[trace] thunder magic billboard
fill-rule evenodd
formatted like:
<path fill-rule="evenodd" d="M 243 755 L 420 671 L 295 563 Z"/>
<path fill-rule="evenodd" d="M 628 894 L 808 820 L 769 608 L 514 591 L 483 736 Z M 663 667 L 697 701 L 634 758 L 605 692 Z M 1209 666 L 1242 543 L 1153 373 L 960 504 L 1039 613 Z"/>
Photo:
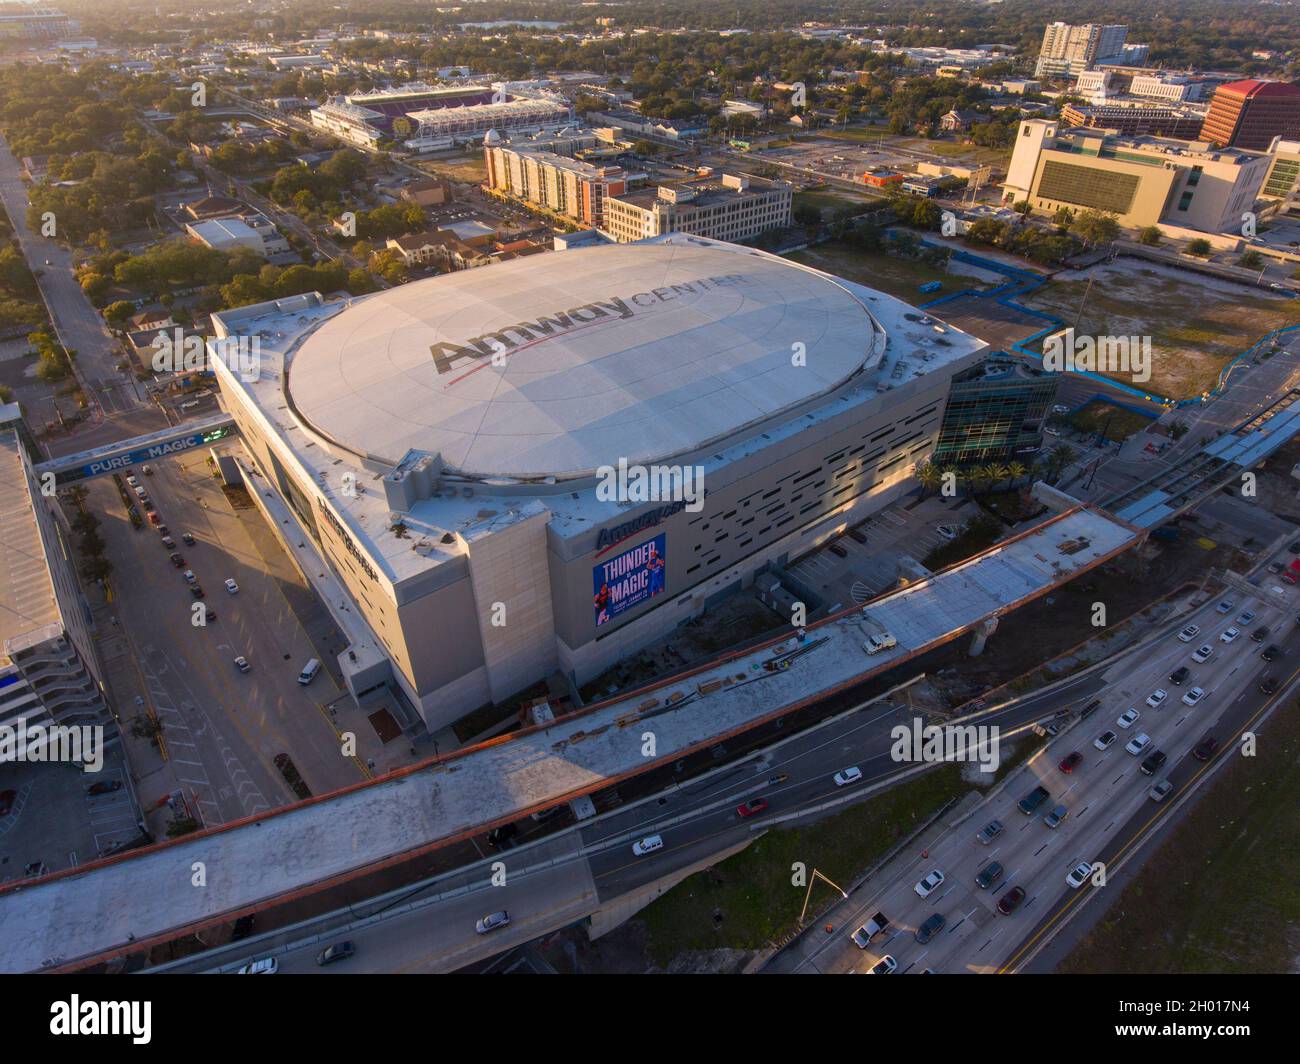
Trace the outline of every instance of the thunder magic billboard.
<path fill-rule="evenodd" d="M 600 563 L 593 567 L 593 582 L 595 622 L 598 627 L 614 619 L 624 612 L 665 591 L 666 583 L 665 533 Z"/>

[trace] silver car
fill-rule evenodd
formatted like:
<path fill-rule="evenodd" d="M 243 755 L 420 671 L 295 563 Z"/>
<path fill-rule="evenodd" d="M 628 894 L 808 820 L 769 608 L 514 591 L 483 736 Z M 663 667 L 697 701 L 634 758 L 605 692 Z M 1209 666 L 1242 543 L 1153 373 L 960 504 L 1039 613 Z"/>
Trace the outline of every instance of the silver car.
<path fill-rule="evenodd" d="M 481 935 L 506 926 L 510 923 L 510 917 L 507 911 L 501 910 L 486 915 L 478 920 L 476 924 L 476 932 Z"/>

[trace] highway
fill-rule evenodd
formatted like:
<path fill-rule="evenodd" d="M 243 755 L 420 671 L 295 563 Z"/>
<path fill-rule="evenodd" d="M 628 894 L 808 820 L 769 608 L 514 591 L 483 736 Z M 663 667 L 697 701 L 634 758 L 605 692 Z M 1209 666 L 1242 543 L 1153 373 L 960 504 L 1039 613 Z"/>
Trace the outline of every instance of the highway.
<path fill-rule="evenodd" d="M 871 787 L 911 770 L 889 757 L 890 729 L 915 715 L 900 699 L 866 704 L 734 764 L 535 843 L 495 852 L 483 837 L 474 841 L 484 860 L 403 891 L 388 916 L 357 926 L 352 921 L 371 915 L 373 908 L 359 905 L 301 926 L 224 947 L 183 963 L 179 971 L 232 970 L 254 956 L 276 954 L 285 971 L 360 972 L 447 971 L 475 963 L 580 920 L 622 896 L 654 884 L 743 843 L 781 817 L 813 811 L 829 803 L 864 801 Z M 1053 690 L 986 711 L 988 721 L 1008 731 L 1051 716 L 1064 707 L 1081 704 L 1102 686 L 1099 677 L 1084 675 L 1066 681 Z M 314 957 L 326 943 L 346 938 L 357 943 L 357 956 L 336 966 L 317 970 Z M 473 933 L 476 919 L 500 908 L 511 913 L 512 924 L 485 937 Z M 850 763 L 862 767 L 864 782 L 847 790 L 834 785 L 833 773 Z M 770 803 L 764 815 L 742 820 L 735 811 L 741 802 L 760 795 Z M 662 834 L 664 848 L 641 858 L 632 853 L 631 843 L 650 834 Z M 526 818 L 521 824 L 520 843 L 537 830 Z M 493 861 L 501 861 L 504 880 L 494 885 Z"/>
<path fill-rule="evenodd" d="M 802 940 L 769 965 L 771 970 L 811 973 L 864 972 L 884 956 L 894 957 L 900 974 L 924 971 L 982 973 L 1018 969 L 1055 932 L 1095 886 L 1073 890 L 1065 877 L 1078 862 L 1101 862 L 1113 870 L 1117 858 L 1128 857 L 1156 821 L 1169 814 L 1180 797 L 1204 778 L 1208 766 L 1189 754 L 1207 734 L 1220 740 L 1215 757 L 1231 756 L 1236 747 L 1229 741 L 1279 697 L 1259 692 L 1260 676 L 1272 672 L 1284 687 L 1299 674 L 1300 631 L 1294 622 L 1300 591 L 1266 578 L 1249 596 L 1235 590 L 1210 600 L 1190 617 L 1180 618 L 1162 638 L 1120 657 L 1104 674 L 1107 687 L 1097 711 L 1059 736 L 972 815 L 931 844 L 927 856 L 912 852 L 892 863 L 837 913 L 838 933 L 827 939 Z M 854 945 L 849 935 L 878 910 L 890 919 L 891 929 L 864 950 Z M 1038 784 L 1048 789 L 1051 797 L 1027 817 L 1016 803 Z M 946 918 L 944 928 L 926 945 L 917 940 L 915 930 L 935 912 Z M 996 911 L 997 901 L 1015 886 L 1027 892 L 1018 910 L 1005 916 Z M 943 872 L 945 883 L 927 898 L 919 897 L 914 886 L 935 868 Z M 999 862 L 1005 871 L 987 890 L 976 885 L 975 876 L 991 862 Z M 1161 749 L 1169 760 L 1149 777 L 1138 769 L 1146 754 Z M 1168 776 L 1175 790 L 1159 805 L 1147 797 L 1152 784 Z M 1151 736 L 1151 744 L 1140 757 L 1127 752 L 1124 745 L 1140 732 Z M 1005 829 L 986 846 L 976 839 L 979 830 L 996 818 Z M 1043 818 L 1059 802 L 1069 813 L 1055 830 Z M 1284 654 L 1271 665 L 1259 657 L 1262 648 L 1277 641 Z M 1177 634 L 1188 618 L 1202 629 L 1190 642 L 1182 642 Z M 1076 750 L 1083 760 L 1066 775 L 1057 764 Z M 1130 728 L 1120 727 L 1117 719 L 1130 707 L 1142 714 Z M 1205 689 L 1204 698 L 1193 707 L 1181 699 L 1195 685 Z M 1099 751 L 1093 741 L 1109 730 L 1118 736 L 1108 748 Z M 1210 659 L 1198 665 L 1190 656 L 1204 644 L 1212 648 Z M 1171 682 L 1170 674 L 1184 664 L 1191 672 L 1180 686 Z M 1252 640 L 1251 632 L 1262 624 L 1273 630 L 1260 644 Z M 1157 709 L 1146 702 L 1159 689 L 1169 695 Z M 1234 626 L 1241 634 L 1231 642 L 1222 642 L 1221 635 Z M 1237 620 L 1245 609 L 1257 614 L 1249 622 Z M 1229 613 L 1218 612 L 1218 602 L 1232 601 Z"/>

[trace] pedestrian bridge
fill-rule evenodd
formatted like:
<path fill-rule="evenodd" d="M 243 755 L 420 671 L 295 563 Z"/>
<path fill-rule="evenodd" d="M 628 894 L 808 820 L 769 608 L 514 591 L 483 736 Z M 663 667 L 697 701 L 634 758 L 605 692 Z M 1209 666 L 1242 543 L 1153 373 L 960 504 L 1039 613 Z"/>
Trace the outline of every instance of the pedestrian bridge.
<path fill-rule="evenodd" d="M 205 418 L 193 420 L 153 433 L 118 441 L 85 451 L 48 460 L 34 467 L 38 479 L 49 473 L 54 474 L 56 487 L 110 473 L 128 470 L 134 466 L 212 443 L 231 435 L 237 431 L 230 414 L 220 413 Z"/>

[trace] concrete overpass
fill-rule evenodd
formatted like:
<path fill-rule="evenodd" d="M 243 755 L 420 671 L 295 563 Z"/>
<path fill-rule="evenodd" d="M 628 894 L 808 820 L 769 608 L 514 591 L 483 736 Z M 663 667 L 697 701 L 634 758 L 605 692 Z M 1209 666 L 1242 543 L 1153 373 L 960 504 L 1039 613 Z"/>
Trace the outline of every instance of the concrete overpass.
<path fill-rule="evenodd" d="M 0 886 L 0 921 L 8 945 L 0 962 L 4 971 L 75 970 L 101 964 L 406 864 L 415 858 L 650 771 L 844 692 L 980 627 L 1119 555 L 1141 539 L 1141 529 L 1089 507 L 1072 506 L 1049 520 L 939 574 L 835 615 L 796 634 L 776 639 L 550 722 L 289 807 L 38 879 Z M 894 634 L 898 645 L 868 658 L 862 647 L 867 636 L 883 628 Z M 197 865 L 206 869 L 207 883 L 200 891 L 189 882 Z"/>
<path fill-rule="evenodd" d="M 177 453 L 216 442 L 235 433 L 235 423 L 229 414 L 219 413 L 205 418 L 193 420 L 149 434 L 125 439 L 84 451 L 52 459 L 35 466 L 37 477 L 52 473 L 58 486 L 114 472 L 127 472 L 134 466 L 164 458 Z"/>

